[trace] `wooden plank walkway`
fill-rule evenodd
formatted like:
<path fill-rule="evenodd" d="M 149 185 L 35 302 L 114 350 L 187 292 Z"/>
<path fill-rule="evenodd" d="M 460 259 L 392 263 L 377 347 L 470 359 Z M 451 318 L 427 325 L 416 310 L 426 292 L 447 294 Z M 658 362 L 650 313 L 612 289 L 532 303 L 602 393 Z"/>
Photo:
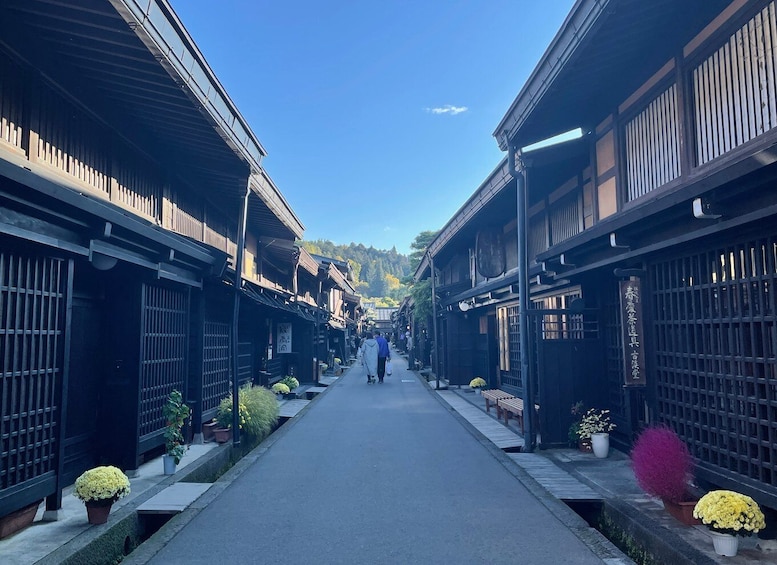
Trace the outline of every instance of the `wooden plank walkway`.
<path fill-rule="evenodd" d="M 498 447 L 503 450 L 514 450 L 524 446 L 524 441 L 522 437 L 508 429 L 498 421 L 493 418 L 454 392 L 449 390 L 438 390 L 437 393 L 455 410 L 488 439 Z"/>
<path fill-rule="evenodd" d="M 325 386 L 329 386 L 335 383 L 339 377 L 334 376 L 330 376 L 324 377 L 325 376 L 320 376 L 318 380 L 320 385 Z"/>
<path fill-rule="evenodd" d="M 279 417 L 284 418 L 290 418 L 295 416 L 311 401 L 302 399 L 295 399 L 293 400 L 287 400 L 279 401 Z"/>
<path fill-rule="evenodd" d="M 166 488 L 143 503 L 137 509 L 138 514 L 174 514 L 182 512 L 184 510 L 212 486 L 212 483 L 194 483 L 178 482 Z"/>
<path fill-rule="evenodd" d="M 533 453 L 510 453 L 509 457 L 555 497 L 562 500 L 599 500 L 604 497 L 559 467 L 546 457 L 542 455 Z"/>

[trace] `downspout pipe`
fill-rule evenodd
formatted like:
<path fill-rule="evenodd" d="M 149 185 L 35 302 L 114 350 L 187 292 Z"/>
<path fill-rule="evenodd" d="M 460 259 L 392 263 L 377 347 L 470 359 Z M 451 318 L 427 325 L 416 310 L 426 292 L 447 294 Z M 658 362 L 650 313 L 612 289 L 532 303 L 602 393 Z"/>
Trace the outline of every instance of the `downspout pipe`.
<path fill-rule="evenodd" d="M 432 305 L 433 318 L 434 346 L 434 363 L 433 365 L 436 378 L 436 389 L 440 388 L 439 354 L 439 339 L 437 321 L 436 279 L 434 262 L 434 258 L 429 250 L 427 250 L 427 254 L 430 263 L 431 277 Z"/>
<path fill-rule="evenodd" d="M 517 248 L 519 276 L 518 280 L 519 292 L 519 330 L 520 368 L 522 379 L 524 383 L 524 402 L 525 410 L 529 416 L 524 418 L 524 452 L 533 452 L 536 444 L 536 434 L 534 423 L 534 413 L 535 397 L 534 384 L 529 365 L 529 338 L 528 317 L 529 299 L 527 221 L 527 196 L 525 170 L 525 166 L 521 160 L 520 150 L 508 141 L 508 168 L 511 175 L 516 181 L 517 211 Z M 519 169 L 516 165 L 516 155 L 518 155 Z"/>
<path fill-rule="evenodd" d="M 233 446 L 240 447 L 239 387 L 238 376 L 239 370 L 239 360 L 238 349 L 239 339 L 238 332 L 240 308 L 240 298 L 242 290 L 242 283 L 243 261 L 246 233 L 248 199 L 251 192 L 250 185 L 251 180 L 249 175 L 245 193 L 242 200 L 238 228 L 238 239 L 236 248 L 234 298 L 233 309 L 232 346 L 232 396 L 233 400 L 232 415 Z"/>

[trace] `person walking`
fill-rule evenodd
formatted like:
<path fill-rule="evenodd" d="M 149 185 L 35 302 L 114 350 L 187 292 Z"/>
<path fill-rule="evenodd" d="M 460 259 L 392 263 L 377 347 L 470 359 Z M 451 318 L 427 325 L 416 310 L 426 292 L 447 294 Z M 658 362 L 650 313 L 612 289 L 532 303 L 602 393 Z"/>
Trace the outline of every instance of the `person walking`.
<path fill-rule="evenodd" d="M 387 359 L 390 360 L 390 349 L 387 341 L 378 330 L 375 333 L 375 340 L 378 344 L 377 361 L 377 374 L 379 383 L 383 383 Z"/>
<path fill-rule="evenodd" d="M 379 346 L 377 341 L 373 337 L 372 332 L 367 332 L 361 346 L 361 354 L 362 364 L 366 367 L 367 375 L 367 383 L 371 384 L 375 382 L 378 373 L 379 357 Z"/>

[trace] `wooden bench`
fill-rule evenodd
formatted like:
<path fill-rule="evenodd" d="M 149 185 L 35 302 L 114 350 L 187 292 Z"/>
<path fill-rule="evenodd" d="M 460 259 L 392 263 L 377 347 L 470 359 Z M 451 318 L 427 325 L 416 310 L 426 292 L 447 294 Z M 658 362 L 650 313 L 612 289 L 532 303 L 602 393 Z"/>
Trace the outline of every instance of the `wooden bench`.
<path fill-rule="evenodd" d="M 507 427 L 510 417 L 513 416 L 518 421 L 522 433 L 524 432 L 523 411 L 524 407 L 522 398 L 511 397 L 513 398 L 501 398 L 497 400 L 497 418 L 504 418 L 505 424 Z"/>
<path fill-rule="evenodd" d="M 502 398 L 497 401 L 497 418 L 503 417 L 506 425 L 508 425 L 509 419 L 512 414 L 520 425 L 521 433 L 524 433 L 524 404 L 521 398 L 513 397 L 515 398 Z M 539 405 L 535 405 L 535 414 L 539 409 Z"/>
<path fill-rule="evenodd" d="M 514 398 L 513 395 L 498 389 L 493 389 L 491 390 L 486 390 L 481 392 L 481 395 L 485 400 L 486 411 L 490 413 L 490 405 L 498 406 L 497 403 L 499 399 Z M 498 408 L 497 410 L 497 417 L 498 415 Z"/>

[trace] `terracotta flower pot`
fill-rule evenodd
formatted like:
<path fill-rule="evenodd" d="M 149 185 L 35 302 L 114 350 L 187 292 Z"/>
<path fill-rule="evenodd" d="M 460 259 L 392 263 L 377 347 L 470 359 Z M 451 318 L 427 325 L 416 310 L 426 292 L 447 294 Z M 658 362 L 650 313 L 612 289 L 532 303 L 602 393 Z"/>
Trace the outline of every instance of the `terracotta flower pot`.
<path fill-rule="evenodd" d="M 225 428 L 218 428 L 214 430 L 214 434 L 215 440 L 219 443 L 225 443 L 230 441 L 232 435 L 231 433 L 231 429 Z"/>
<path fill-rule="evenodd" d="M 662 501 L 667 512 L 683 524 L 690 526 L 702 524 L 701 520 L 693 517 L 693 511 L 698 500 L 694 501 L 681 502 L 677 503 L 662 499 Z"/>
<path fill-rule="evenodd" d="M 105 524 L 107 521 L 114 501 L 111 499 L 105 499 L 101 500 L 85 502 L 86 509 L 87 511 L 88 523 L 94 525 Z"/>
<path fill-rule="evenodd" d="M 0 539 L 7 537 L 27 527 L 33 523 L 36 513 L 41 501 L 39 500 L 0 519 Z"/>

